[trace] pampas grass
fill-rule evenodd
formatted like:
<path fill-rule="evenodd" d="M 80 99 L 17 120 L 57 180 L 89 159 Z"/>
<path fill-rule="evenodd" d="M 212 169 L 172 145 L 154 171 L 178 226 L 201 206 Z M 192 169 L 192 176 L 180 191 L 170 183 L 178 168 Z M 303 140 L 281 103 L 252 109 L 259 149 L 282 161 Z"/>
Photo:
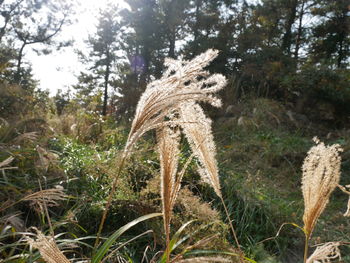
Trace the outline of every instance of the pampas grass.
<path fill-rule="evenodd" d="M 226 85 L 226 81 L 225 77 L 219 74 L 209 75 L 209 72 L 203 69 L 217 56 L 218 51 L 209 49 L 204 53 L 196 57 L 190 61 L 183 60 L 165 59 L 165 65 L 167 68 L 161 79 L 152 82 L 148 84 L 137 105 L 136 111 L 120 163 L 118 172 L 113 180 L 112 186 L 102 217 L 95 244 L 97 246 L 99 239 L 117 184 L 119 176 L 127 158 L 133 147 L 142 135 L 148 131 L 154 129 L 161 130 L 168 126 L 185 126 L 186 120 L 182 114 L 180 118 L 172 118 L 182 112 L 186 114 L 186 108 L 189 105 L 197 105 L 196 102 L 206 102 L 217 107 L 221 106 L 221 101 L 213 96 L 214 93 L 220 90 Z M 217 194 L 221 195 L 218 177 L 216 166 L 208 151 L 201 151 L 200 148 L 204 149 L 213 150 L 211 146 L 205 147 L 199 147 L 198 143 L 199 137 L 195 138 L 189 133 L 190 143 L 194 141 L 192 151 L 198 151 L 196 155 L 205 169 L 212 168 L 206 174 L 214 189 Z M 199 121 L 195 120 L 195 124 L 194 128 L 203 127 L 198 125 Z M 197 116 L 203 117 L 198 110 L 199 106 L 195 106 L 197 109 Z M 177 192 L 175 189 L 170 189 L 172 195 Z M 199 144 L 208 144 L 208 141 L 203 141 Z M 170 208 L 172 204 L 165 204 L 166 207 Z M 166 203 L 172 200 L 167 198 Z M 208 124 L 205 127 L 208 132 Z M 173 176 L 168 174 L 169 179 Z M 184 130 L 189 130 L 189 128 L 184 128 Z M 205 157 L 208 160 L 204 161 Z"/>
<path fill-rule="evenodd" d="M 310 149 L 304 161 L 302 169 L 303 173 L 302 182 L 302 191 L 304 199 L 304 205 L 305 207 L 303 216 L 305 239 L 304 262 L 307 262 L 308 247 L 308 243 L 318 219 L 324 210 L 329 201 L 329 198 L 331 194 L 338 185 L 340 178 L 340 169 L 341 159 L 339 153 L 343 150 L 338 144 L 327 146 L 316 138 L 314 138 L 316 145 Z"/>
<path fill-rule="evenodd" d="M 36 229 L 35 229 L 37 233 L 35 239 L 29 238 L 27 240 L 28 243 L 33 247 L 39 250 L 40 253 L 44 260 L 48 263 L 70 263 L 70 262 L 59 249 L 53 237 L 46 236 L 40 231 Z"/>
<path fill-rule="evenodd" d="M 178 130 L 174 130 L 168 127 L 159 130 L 157 135 L 158 139 L 158 149 L 160 157 L 161 188 L 162 206 L 163 215 L 164 223 L 164 228 L 166 236 L 167 262 L 169 262 L 170 254 L 169 248 L 170 238 L 170 224 L 172 213 L 176 198 L 180 189 L 180 184 L 181 178 L 176 179 L 177 172 L 179 153 L 180 134 Z"/>
<path fill-rule="evenodd" d="M 199 162 L 198 170 L 202 180 L 212 186 L 216 194 L 220 197 L 222 196 L 217 164 L 216 157 L 216 149 L 211 129 L 211 120 L 206 117 L 201 107 L 194 102 L 187 102 L 180 105 L 181 126 L 185 135 L 194 154 L 197 158 Z"/>
<path fill-rule="evenodd" d="M 181 104 L 179 109 L 181 122 L 180 124 L 188 141 L 193 153 L 197 158 L 199 162 L 198 170 L 202 180 L 212 186 L 222 203 L 235 241 L 241 255 L 243 254 L 240 249 L 240 245 L 227 208 L 222 195 L 216 158 L 216 149 L 211 129 L 211 120 L 206 117 L 201 107 L 193 101 L 188 101 Z"/>
<path fill-rule="evenodd" d="M 21 201 L 30 201 L 31 205 L 40 207 L 40 211 L 44 209 L 42 207 L 46 205 L 47 206 L 51 207 L 52 206 L 58 206 L 58 201 L 66 200 L 68 197 L 64 192 L 63 188 L 59 186 L 55 187 L 57 188 L 47 189 L 41 190 L 31 194 L 26 195 L 25 197 L 20 200 Z"/>
<path fill-rule="evenodd" d="M 218 51 L 209 49 L 204 53 L 196 57 L 192 61 L 167 59 L 165 61 L 166 70 L 161 78 L 148 84 L 138 103 L 132 124 L 119 166 L 118 174 L 114 177 L 111 190 L 101 220 L 94 247 L 98 245 L 99 239 L 117 184 L 119 176 L 128 156 L 141 136 L 148 131 L 153 129 L 157 129 L 158 148 L 160 156 L 161 176 L 161 190 L 164 225 L 166 236 L 166 261 L 170 262 L 169 244 L 170 240 L 170 225 L 173 207 L 181 185 L 181 180 L 186 168 L 193 156 L 197 157 L 198 165 L 198 170 L 202 180 L 211 185 L 223 204 L 233 236 L 240 253 L 240 261 L 243 262 L 243 255 L 225 203 L 222 196 L 219 178 L 218 166 L 216 160 L 216 150 L 211 129 L 211 121 L 207 118 L 198 102 L 206 102 L 215 107 L 221 107 L 221 100 L 212 96 L 226 85 L 226 78 L 219 74 L 210 75 L 204 68 L 218 55 Z M 181 172 L 177 174 L 179 147 L 180 131 L 184 132 L 192 151 L 192 155 L 184 166 Z"/>
<path fill-rule="evenodd" d="M 209 73 L 203 69 L 217 56 L 218 51 L 210 49 L 204 53 L 196 57 L 190 61 L 182 60 L 166 59 L 164 64 L 167 68 L 163 75 L 163 77 L 148 84 L 138 103 L 127 142 L 125 147 L 125 151 L 129 151 L 138 139 L 146 132 L 164 125 L 165 117 L 169 116 L 172 112 L 178 108 L 181 103 L 190 101 L 201 102 L 207 102 L 216 107 L 221 106 L 221 101 L 211 95 L 222 89 L 226 84 L 226 78 L 220 74 L 215 74 L 209 77 Z"/>
<path fill-rule="evenodd" d="M 329 242 L 317 247 L 313 254 L 306 260 L 306 263 L 313 263 L 320 262 L 327 263 L 331 263 L 331 261 L 337 258 L 341 261 L 341 256 L 340 252 L 339 247 L 341 243 L 339 242 Z"/>
<path fill-rule="evenodd" d="M 64 193 L 64 189 L 60 186 L 56 186 L 56 188 L 48 189 L 41 190 L 33 193 L 28 194 L 22 198 L 17 201 L 13 202 L 9 202 L 8 204 L 3 204 L 0 208 L 0 212 L 20 202 L 25 201 L 29 201 L 31 206 L 39 208 L 40 211 L 43 211 L 45 206 L 53 207 L 54 206 L 59 206 L 58 202 L 61 201 L 66 200 L 69 196 Z"/>

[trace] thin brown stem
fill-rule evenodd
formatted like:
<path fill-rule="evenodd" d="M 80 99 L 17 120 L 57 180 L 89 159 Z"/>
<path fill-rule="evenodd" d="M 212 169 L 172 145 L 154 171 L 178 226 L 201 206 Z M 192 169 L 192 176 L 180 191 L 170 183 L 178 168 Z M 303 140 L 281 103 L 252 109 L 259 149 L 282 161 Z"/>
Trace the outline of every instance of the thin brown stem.
<path fill-rule="evenodd" d="M 309 239 L 310 238 L 309 234 L 305 234 L 305 239 L 304 254 L 304 263 L 306 263 L 308 256 Z"/>
<path fill-rule="evenodd" d="M 224 207 L 225 212 L 233 235 L 235 242 L 239 251 L 240 261 L 242 263 L 244 263 L 243 255 L 243 251 L 241 249 L 236 233 L 232 224 L 232 221 L 230 216 L 226 205 L 224 201 L 222 196 L 219 196 Z"/>
<path fill-rule="evenodd" d="M 166 263 L 169 263 L 170 261 L 170 226 L 167 226 L 166 237 Z"/>
<path fill-rule="evenodd" d="M 109 209 L 112 202 L 113 196 L 116 190 L 116 185 L 117 187 L 119 177 L 124 166 L 125 162 L 127 158 L 127 151 L 125 151 L 121 160 L 121 162 L 119 166 L 118 171 L 115 177 L 114 178 L 111 190 L 109 194 L 105 208 L 103 212 L 101 220 L 97 234 L 96 241 L 95 239 L 94 249 L 96 249 L 99 243 L 99 241 L 101 234 L 107 215 Z"/>

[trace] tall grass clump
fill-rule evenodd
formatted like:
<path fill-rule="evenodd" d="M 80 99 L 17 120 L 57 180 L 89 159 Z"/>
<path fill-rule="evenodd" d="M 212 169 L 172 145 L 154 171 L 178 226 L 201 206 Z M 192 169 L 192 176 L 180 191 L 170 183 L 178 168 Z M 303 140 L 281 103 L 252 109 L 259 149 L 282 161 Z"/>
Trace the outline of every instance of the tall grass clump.
<path fill-rule="evenodd" d="M 305 206 L 303 218 L 304 226 L 305 239 L 304 262 L 307 262 L 308 254 L 308 243 L 318 219 L 324 210 L 329 201 L 330 195 L 339 184 L 340 176 L 340 172 L 341 158 L 339 154 L 343 149 L 337 144 L 327 146 L 316 138 L 315 139 L 316 146 L 313 146 L 309 151 L 304 161 L 302 168 L 303 173 L 302 180 L 302 190 L 304 201 L 304 206 Z"/>
<path fill-rule="evenodd" d="M 211 128 L 211 121 L 207 118 L 198 102 L 206 102 L 215 107 L 221 106 L 221 101 L 212 95 L 226 86 L 226 78 L 220 74 L 211 75 L 204 68 L 217 56 L 218 52 L 211 49 L 189 61 L 166 59 L 165 64 L 167 68 L 161 79 L 152 82 L 148 84 L 138 103 L 135 114 L 119 166 L 119 170 L 113 180 L 112 187 L 102 217 L 97 236 L 96 246 L 101 232 L 118 182 L 118 178 L 128 156 L 136 143 L 143 134 L 153 129 L 157 130 L 158 149 L 160 154 L 161 176 L 161 193 L 163 205 L 163 214 L 167 245 L 167 262 L 169 262 L 170 223 L 172 211 L 179 190 L 184 169 L 179 173 L 177 172 L 179 150 L 180 132 L 182 131 L 187 139 L 193 153 L 191 157 L 196 157 L 198 164 L 198 170 L 203 181 L 209 183 L 222 201 L 228 217 L 227 209 L 222 197 L 216 158 L 216 151 Z M 239 244 L 230 220 L 229 220 L 238 248 Z"/>

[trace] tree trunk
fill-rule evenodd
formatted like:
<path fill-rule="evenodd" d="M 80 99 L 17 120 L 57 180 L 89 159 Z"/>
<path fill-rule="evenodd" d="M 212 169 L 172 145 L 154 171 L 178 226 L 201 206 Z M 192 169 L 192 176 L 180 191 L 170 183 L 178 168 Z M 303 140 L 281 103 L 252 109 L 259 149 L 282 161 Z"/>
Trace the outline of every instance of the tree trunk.
<path fill-rule="evenodd" d="M 17 61 L 16 72 L 14 76 L 14 79 L 16 83 L 20 83 L 21 79 L 21 68 L 23 56 L 24 49 L 27 44 L 27 43 L 28 42 L 24 41 L 20 49 L 17 57 Z"/>
<path fill-rule="evenodd" d="M 303 27 L 302 27 L 304 12 L 305 0 L 303 0 L 301 6 L 299 17 L 299 21 L 297 33 L 295 46 L 294 55 L 295 63 L 297 67 L 298 64 L 298 60 L 299 50 L 301 42 Z"/>
<path fill-rule="evenodd" d="M 289 9 L 288 16 L 285 27 L 285 33 L 283 37 L 282 48 L 283 51 L 286 51 L 287 54 L 290 54 L 292 35 L 292 27 L 295 21 L 296 16 L 296 12 L 298 3 L 298 0 L 292 0 L 290 3 Z"/>
<path fill-rule="evenodd" d="M 200 15 L 200 8 L 202 4 L 202 0 L 196 0 L 195 5 L 196 5 L 195 16 L 195 23 L 193 29 L 193 33 L 194 39 L 193 44 L 194 42 L 193 49 L 193 54 L 194 56 L 197 52 L 198 48 L 199 28 L 200 23 L 199 19 Z"/>
<path fill-rule="evenodd" d="M 104 93 L 103 104 L 103 108 L 102 115 L 105 116 L 106 116 L 107 112 L 107 108 L 108 94 L 108 85 L 110 73 L 110 63 L 109 49 L 107 48 L 106 69 L 104 83 Z"/>
<path fill-rule="evenodd" d="M 176 29 L 172 28 L 169 33 L 169 51 L 168 56 L 172 58 L 175 58 L 175 47 L 176 35 L 175 30 Z"/>

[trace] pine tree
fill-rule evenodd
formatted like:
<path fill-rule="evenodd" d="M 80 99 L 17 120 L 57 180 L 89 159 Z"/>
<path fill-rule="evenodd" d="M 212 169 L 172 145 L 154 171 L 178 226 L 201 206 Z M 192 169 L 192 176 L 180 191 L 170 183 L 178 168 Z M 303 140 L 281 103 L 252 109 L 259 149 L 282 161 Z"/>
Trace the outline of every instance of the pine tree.
<path fill-rule="evenodd" d="M 59 34 L 65 24 L 70 22 L 69 17 L 72 11 L 70 3 L 42 0 L 33 1 L 27 0 L 15 0 L 17 1 L 0 2 L 0 7 L 2 10 L 1 15 L 4 23 L 2 25 L 0 29 L 0 39 L 2 44 L 7 43 L 0 48 L 1 50 L 9 46 L 13 49 L 16 54 L 15 57 L 16 62 L 14 68 L 12 69 L 13 73 L 14 82 L 19 83 L 23 83 L 23 78 L 27 69 L 23 67 L 23 60 L 25 55 L 25 51 L 29 46 L 32 47 L 37 46 L 40 44 L 45 47 L 37 50 L 38 54 L 42 52 L 46 54 L 51 52 L 50 48 L 69 44 L 69 42 L 55 41 L 55 36 Z"/>
<path fill-rule="evenodd" d="M 90 94 L 97 87 L 103 88 L 103 96 L 102 115 L 107 115 L 108 94 L 111 82 L 116 76 L 117 67 L 116 67 L 118 56 L 118 51 L 120 48 L 121 25 L 119 19 L 118 7 L 111 5 L 105 9 L 100 11 L 96 32 L 94 35 L 90 36 L 87 42 L 90 50 L 89 54 L 86 56 L 82 55 L 81 58 L 84 63 L 91 65 L 89 72 L 81 72 L 78 78 L 79 83 L 73 87 L 86 95 Z"/>
<path fill-rule="evenodd" d="M 339 68 L 345 68 L 349 63 L 348 58 L 350 54 L 350 29 L 349 2 L 345 0 L 330 1 L 322 0 L 315 0 L 316 5 L 311 12 L 318 18 L 319 23 L 313 28 L 311 53 L 314 60 L 318 62 L 322 61 L 326 63 L 335 65 Z"/>

